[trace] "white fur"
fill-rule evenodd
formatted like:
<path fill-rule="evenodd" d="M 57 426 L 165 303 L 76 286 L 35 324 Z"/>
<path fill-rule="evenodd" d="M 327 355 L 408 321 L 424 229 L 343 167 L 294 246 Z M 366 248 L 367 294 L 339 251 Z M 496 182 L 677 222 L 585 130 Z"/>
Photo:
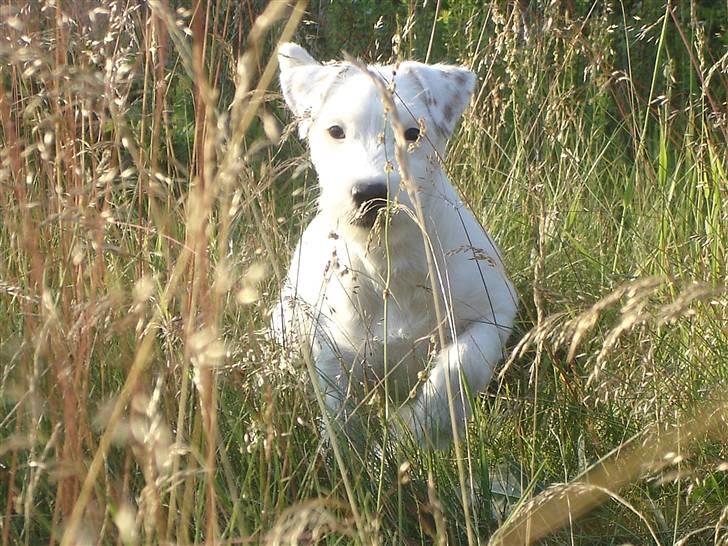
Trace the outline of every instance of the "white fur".
<path fill-rule="evenodd" d="M 416 222 L 412 201 L 400 182 L 391 125 L 385 122 L 384 106 L 371 76 L 350 63 L 319 64 L 301 47 L 291 43 L 280 46 L 281 85 L 285 99 L 298 121 L 300 137 L 307 139 L 321 189 L 318 214 L 306 229 L 294 253 L 279 305 L 273 310 L 273 332 L 281 344 L 296 342 L 310 349 L 328 410 L 343 423 L 366 391 L 383 386 L 386 371 L 388 394 L 398 412 L 395 421 L 406 424 L 421 445 L 447 446 L 452 436 L 446 377 L 450 378 L 456 425 L 461 432 L 470 411 L 470 397 L 487 386 L 509 336 L 517 308 L 516 294 L 505 272 L 498 249 L 470 211 L 463 204 L 440 167 L 448 139 L 473 92 L 476 75 L 462 67 L 405 62 L 395 66 L 369 65 L 368 71 L 389 85 L 394 76 L 394 95 L 398 116 L 406 129 L 424 123 L 424 135 L 407 154 L 407 161 L 421 204 L 437 271 L 435 283 L 443 301 L 446 346 L 438 348 L 438 326 L 422 231 Z M 385 242 L 382 213 L 374 230 L 351 223 L 358 213 L 351 196 L 352 185 L 375 178 L 387 181 L 392 213 Z M 332 138 L 326 129 L 339 124 L 347 135 L 339 140 Z M 390 281 L 386 292 L 388 264 Z"/>

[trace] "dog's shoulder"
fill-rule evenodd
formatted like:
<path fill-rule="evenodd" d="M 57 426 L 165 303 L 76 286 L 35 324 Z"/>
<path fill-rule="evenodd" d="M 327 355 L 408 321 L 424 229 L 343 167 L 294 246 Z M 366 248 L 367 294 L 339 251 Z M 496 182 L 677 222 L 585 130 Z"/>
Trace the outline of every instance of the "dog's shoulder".
<path fill-rule="evenodd" d="M 340 237 L 322 215 L 317 215 L 304 230 L 291 259 L 288 276 L 283 292 L 295 292 L 297 297 L 312 302 L 317 300 L 322 287 L 336 270 L 341 267 L 342 254 Z"/>
<path fill-rule="evenodd" d="M 298 244 L 295 254 L 298 255 L 300 252 L 302 258 L 312 267 L 318 268 L 323 267 L 336 255 L 340 237 L 334 228 L 323 215 L 317 214 L 305 229 Z"/>

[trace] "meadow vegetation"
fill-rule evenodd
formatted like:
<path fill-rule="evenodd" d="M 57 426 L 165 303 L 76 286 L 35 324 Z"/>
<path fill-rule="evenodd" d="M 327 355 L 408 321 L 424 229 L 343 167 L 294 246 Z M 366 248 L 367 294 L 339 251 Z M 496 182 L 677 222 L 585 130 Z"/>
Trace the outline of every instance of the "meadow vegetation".
<path fill-rule="evenodd" d="M 67 2 L 18 0 L 0 7 L 0 545 L 70 544 L 728 544 L 728 20 L 726 2 L 455 1 L 238 1 Z M 369 61 L 409 59 L 466 63 L 479 75 L 478 91 L 451 145 L 446 167 L 451 179 L 498 242 L 523 300 L 511 353 L 480 402 L 460 451 L 427 452 L 371 431 L 371 448 L 365 460 L 335 458 L 320 437 L 319 413 L 303 361 L 272 343 L 264 333 L 292 247 L 315 208 L 316 181 L 278 94 L 274 45 L 290 39 L 303 44 L 318 58 L 340 58 L 341 49 Z"/>

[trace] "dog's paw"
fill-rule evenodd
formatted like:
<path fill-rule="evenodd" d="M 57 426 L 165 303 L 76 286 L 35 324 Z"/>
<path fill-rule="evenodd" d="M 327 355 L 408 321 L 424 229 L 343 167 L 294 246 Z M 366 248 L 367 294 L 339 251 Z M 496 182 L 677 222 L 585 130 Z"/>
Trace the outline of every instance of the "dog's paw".
<path fill-rule="evenodd" d="M 391 436 L 405 443 L 411 441 L 420 446 L 425 446 L 425 432 L 411 405 L 408 404 L 401 407 L 389 424 Z"/>

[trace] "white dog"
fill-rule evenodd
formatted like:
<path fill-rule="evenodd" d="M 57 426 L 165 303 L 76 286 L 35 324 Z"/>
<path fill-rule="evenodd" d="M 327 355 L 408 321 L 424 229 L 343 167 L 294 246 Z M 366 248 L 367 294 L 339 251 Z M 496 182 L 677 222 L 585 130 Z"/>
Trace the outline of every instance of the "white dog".
<path fill-rule="evenodd" d="M 300 343 L 311 353 L 324 403 L 337 423 L 344 424 L 371 390 L 384 391 L 390 420 L 408 427 L 421 445 L 445 447 L 452 439 L 452 424 L 461 432 L 470 413 L 470 398 L 488 384 L 511 331 L 517 307 L 517 298 L 503 266 L 499 251 L 472 213 L 464 206 L 441 168 L 447 141 L 473 93 L 476 77 L 463 67 L 406 62 L 390 66 L 370 65 L 366 71 L 351 62 L 319 63 L 300 46 L 290 43 L 280 46 L 281 86 L 285 100 L 297 119 L 300 137 L 308 140 L 321 191 L 316 215 L 297 245 L 278 306 L 273 311 L 273 332 L 281 344 Z M 405 153 L 408 171 L 396 163 L 393 127 L 399 127 L 410 146 Z M 403 130 L 386 110 L 378 77 L 390 92 Z M 409 173 L 410 181 L 401 181 L 402 173 Z M 419 217 L 414 202 L 422 209 Z"/>

